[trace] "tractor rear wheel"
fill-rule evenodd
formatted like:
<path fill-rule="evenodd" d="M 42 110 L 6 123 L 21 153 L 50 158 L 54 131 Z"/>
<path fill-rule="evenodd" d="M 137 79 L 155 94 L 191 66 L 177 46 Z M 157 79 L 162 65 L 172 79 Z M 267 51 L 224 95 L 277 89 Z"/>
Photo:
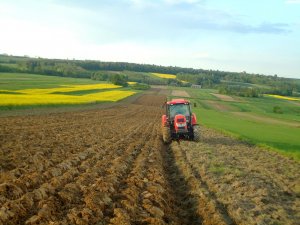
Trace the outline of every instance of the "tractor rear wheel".
<path fill-rule="evenodd" d="M 195 142 L 199 142 L 200 140 L 200 131 L 199 126 L 194 126 L 193 129 L 193 139 Z"/>
<path fill-rule="evenodd" d="M 168 127 L 162 127 L 163 142 L 166 144 L 170 143 L 171 141 L 171 135 L 170 128 Z"/>

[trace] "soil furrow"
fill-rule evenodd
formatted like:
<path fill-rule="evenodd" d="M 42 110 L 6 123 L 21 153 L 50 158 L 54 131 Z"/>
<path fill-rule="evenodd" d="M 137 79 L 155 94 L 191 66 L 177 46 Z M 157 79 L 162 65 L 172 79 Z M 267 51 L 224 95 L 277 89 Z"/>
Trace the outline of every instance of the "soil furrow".
<path fill-rule="evenodd" d="M 177 206 L 178 216 L 182 224 L 202 224 L 202 216 L 197 212 L 199 211 L 197 201 L 195 201 L 196 197 L 191 191 L 191 187 L 185 179 L 185 175 L 181 168 L 177 164 L 173 151 L 166 146 L 164 146 L 162 152 L 164 167 L 164 171 L 166 175 L 166 179 L 172 189 L 172 194 L 175 198 L 175 205 Z"/>
<path fill-rule="evenodd" d="M 189 141 L 173 142 L 170 146 L 162 145 L 160 126 L 164 97 L 156 94 L 161 90 L 152 89 L 152 94 L 141 95 L 129 103 L 117 104 L 113 107 L 83 110 L 70 112 L 22 116 L 0 117 L 0 224 L 87 224 L 179 224 L 218 224 L 222 225 L 237 224 L 299 224 L 300 218 L 300 186 L 299 163 L 272 152 L 261 149 L 223 135 L 206 128 L 201 129 L 202 138 L 199 143 Z"/>
<path fill-rule="evenodd" d="M 209 189 L 214 192 L 219 202 L 226 206 L 228 214 L 235 220 L 237 224 L 298 224 L 300 218 L 299 211 L 300 207 L 299 190 L 300 179 L 299 174 L 300 166 L 297 162 L 282 156 L 277 153 L 253 146 L 238 140 L 231 139 L 215 131 L 203 127 L 202 132 L 202 140 L 200 143 L 186 142 L 182 142 L 182 146 L 188 160 L 195 170 L 206 183 Z"/>
<path fill-rule="evenodd" d="M 186 150 L 183 150 L 179 141 L 177 148 L 181 151 L 181 155 L 187 166 L 189 166 L 193 175 L 198 180 L 199 184 L 205 191 L 203 191 L 203 194 L 207 195 L 206 197 L 215 204 L 215 210 L 217 210 L 226 224 L 230 224 L 235 225 L 236 223 L 233 218 L 232 219 L 228 212 L 227 207 L 218 200 L 215 193 L 211 190 L 205 180 L 206 179 L 203 179 L 201 175 L 187 157 L 186 152 Z M 219 222 L 215 223 L 218 224 Z"/>

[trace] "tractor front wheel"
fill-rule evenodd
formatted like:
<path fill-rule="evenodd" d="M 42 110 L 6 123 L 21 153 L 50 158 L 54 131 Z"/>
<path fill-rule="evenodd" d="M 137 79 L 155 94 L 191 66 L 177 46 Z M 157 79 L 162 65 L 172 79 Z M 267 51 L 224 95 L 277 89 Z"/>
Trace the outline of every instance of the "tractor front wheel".
<path fill-rule="evenodd" d="M 171 141 L 171 132 L 169 127 L 162 127 L 163 142 L 166 144 L 170 143 Z"/>
<path fill-rule="evenodd" d="M 200 140 L 200 131 L 199 126 L 194 126 L 193 129 L 193 139 L 195 142 L 199 142 Z"/>

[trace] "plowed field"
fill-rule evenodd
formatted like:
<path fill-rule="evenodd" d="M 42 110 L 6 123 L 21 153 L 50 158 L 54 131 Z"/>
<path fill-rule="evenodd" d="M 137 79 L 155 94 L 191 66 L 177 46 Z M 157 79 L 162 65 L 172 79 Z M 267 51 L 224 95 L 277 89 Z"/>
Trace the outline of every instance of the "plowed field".
<path fill-rule="evenodd" d="M 95 109 L 77 112 L 56 113 L 47 115 L 0 117 L 0 224 L 299 224 L 299 196 L 300 192 L 299 181 L 299 163 L 274 153 L 253 147 L 202 127 L 202 141 L 198 143 L 184 141 L 174 142 L 169 146 L 163 145 L 161 140 L 160 121 L 165 95 L 142 95 L 133 102 L 105 109 Z"/>

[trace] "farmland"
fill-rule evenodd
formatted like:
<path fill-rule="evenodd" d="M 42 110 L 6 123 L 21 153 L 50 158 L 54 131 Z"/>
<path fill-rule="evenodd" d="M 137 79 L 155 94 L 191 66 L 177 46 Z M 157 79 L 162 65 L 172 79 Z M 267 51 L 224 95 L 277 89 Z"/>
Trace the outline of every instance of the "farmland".
<path fill-rule="evenodd" d="M 295 158 L 300 160 L 300 142 L 299 138 L 300 134 L 300 108 L 296 100 L 291 101 L 287 99 L 277 98 L 270 96 L 266 96 L 262 98 L 244 98 L 217 94 L 216 90 L 208 89 L 176 88 L 185 91 L 191 96 L 190 100 L 198 105 L 194 109 L 199 119 L 201 124 L 218 130 L 251 143 L 274 150 Z M 282 109 L 282 113 L 274 113 L 272 109 L 276 106 Z"/>
<path fill-rule="evenodd" d="M 276 98 L 288 100 L 293 101 L 300 101 L 300 98 L 296 98 L 283 96 L 277 95 L 267 95 L 275 98 Z"/>
<path fill-rule="evenodd" d="M 153 89 L 138 98 L 124 104 L 102 109 L 87 109 L 79 112 L 75 112 L 0 117 L 1 126 L 0 131 L 0 224 L 229 224 L 297 224 L 299 220 L 299 163 L 276 153 L 252 146 L 202 126 L 201 133 L 202 137 L 199 143 L 185 141 L 175 142 L 168 146 L 162 144 L 160 129 L 160 117 L 163 112 L 161 106 L 166 98 L 159 89 Z"/>
<path fill-rule="evenodd" d="M 152 73 L 153 75 L 161 78 L 168 79 L 176 79 L 176 75 L 167 74 L 157 73 Z"/>
<path fill-rule="evenodd" d="M 263 1 L 153 0 L 98 0 L 46 0 L 42 1 L 24 0 L 0 1 L 0 225 L 300 225 L 300 5 L 300 0 Z"/>
<path fill-rule="evenodd" d="M 104 82 L 87 79 L 51 77 L 28 74 L 1 74 L 1 103 L 17 101 L 15 105 L 22 103 L 34 106 L 29 110 L 6 110 L 0 117 L 0 224 L 144 224 L 225 224 L 297 224 L 299 220 L 300 195 L 299 154 L 299 109 L 297 100 L 282 99 L 277 96 L 269 96 L 259 99 L 222 95 L 211 89 L 174 88 L 157 86 L 125 100 L 126 94 L 131 95 L 138 91 Z M 162 144 L 160 122 L 163 111 L 162 106 L 167 96 L 187 98 L 198 105 L 194 109 L 201 125 L 201 139 L 199 143 L 188 141 L 174 141 L 169 145 Z M 81 104 L 69 110 L 52 107 L 42 112 L 38 106 L 50 103 L 56 105 Z M 111 102 L 110 104 L 84 104 L 92 101 Z M 273 113 L 273 106 L 279 106 L 283 113 Z"/>
<path fill-rule="evenodd" d="M 82 104 L 100 102 L 115 102 L 134 94 L 136 93 L 131 90 L 124 90 L 119 86 L 107 83 L 94 82 L 93 80 L 84 79 L 60 78 L 36 75 L 24 74 L 0 74 L 0 95 L 1 99 L 0 106 L 3 109 L 9 109 L 13 107 L 28 106 L 59 105 L 78 104 Z"/>
<path fill-rule="evenodd" d="M 102 82 L 92 80 L 90 79 L 71 78 L 65 77 L 49 76 L 32 74 L 20 73 L 0 73 L 0 90 L 14 90 L 23 89 L 46 88 L 53 88 L 58 87 L 62 85 L 73 85 L 94 84 L 98 84 Z"/>

